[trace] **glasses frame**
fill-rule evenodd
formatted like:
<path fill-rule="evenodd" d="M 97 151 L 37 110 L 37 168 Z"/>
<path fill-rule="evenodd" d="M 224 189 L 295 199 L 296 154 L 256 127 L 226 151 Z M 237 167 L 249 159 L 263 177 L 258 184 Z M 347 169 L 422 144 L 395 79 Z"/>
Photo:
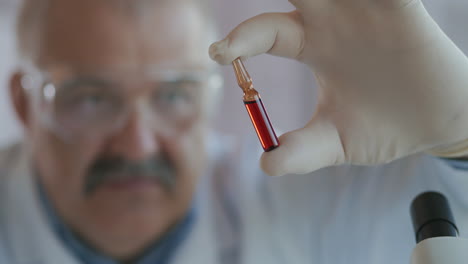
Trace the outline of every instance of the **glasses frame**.
<path fill-rule="evenodd" d="M 39 110 L 39 120 L 47 129 L 65 141 L 71 141 L 79 137 L 83 137 L 83 135 L 77 135 L 65 129 L 57 119 L 54 111 L 55 102 L 58 89 L 57 85 L 52 80 L 54 75 L 47 71 L 42 71 L 35 67 L 23 67 L 23 74 L 21 78 L 21 85 L 25 91 L 33 97 L 33 107 Z M 207 88 L 203 96 L 209 101 L 217 98 L 223 84 L 223 79 L 221 74 L 217 68 L 203 71 L 187 71 L 164 69 L 160 69 L 154 67 L 148 71 L 149 76 L 158 77 L 163 77 L 164 82 L 174 80 L 184 75 L 188 76 L 192 75 L 205 82 Z M 110 130 L 117 131 L 122 125 L 116 124 L 115 128 Z M 122 122 L 124 123 L 129 117 L 124 117 Z M 207 111 L 213 110 L 208 107 Z M 111 71 L 106 71 L 106 73 L 111 73 Z"/>

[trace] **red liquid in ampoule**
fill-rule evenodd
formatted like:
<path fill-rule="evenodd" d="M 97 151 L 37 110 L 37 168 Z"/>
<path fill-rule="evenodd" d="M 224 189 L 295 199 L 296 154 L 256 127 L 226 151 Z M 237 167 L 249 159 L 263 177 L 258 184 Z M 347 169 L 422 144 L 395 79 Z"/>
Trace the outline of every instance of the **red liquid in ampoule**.
<path fill-rule="evenodd" d="M 252 101 L 244 101 L 247 110 L 251 120 L 254 126 L 259 139 L 264 150 L 266 152 L 270 151 L 274 149 L 279 146 L 279 141 L 274 131 L 263 104 L 260 98 Z"/>

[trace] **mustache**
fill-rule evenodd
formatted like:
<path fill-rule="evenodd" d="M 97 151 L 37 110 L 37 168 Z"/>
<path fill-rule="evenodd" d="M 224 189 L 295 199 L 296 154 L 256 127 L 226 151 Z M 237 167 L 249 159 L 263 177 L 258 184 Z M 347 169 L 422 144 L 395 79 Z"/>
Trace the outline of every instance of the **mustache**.
<path fill-rule="evenodd" d="M 96 161 L 89 169 L 85 181 L 84 188 L 84 192 L 87 196 L 92 194 L 103 184 L 116 180 L 125 180 L 135 178 L 144 178 L 155 181 L 161 184 L 163 188 L 171 192 L 174 188 L 176 179 L 175 178 L 175 170 L 173 165 L 167 157 L 161 156 L 157 156 L 140 161 L 130 161 L 120 157 L 112 158 L 103 158 Z"/>

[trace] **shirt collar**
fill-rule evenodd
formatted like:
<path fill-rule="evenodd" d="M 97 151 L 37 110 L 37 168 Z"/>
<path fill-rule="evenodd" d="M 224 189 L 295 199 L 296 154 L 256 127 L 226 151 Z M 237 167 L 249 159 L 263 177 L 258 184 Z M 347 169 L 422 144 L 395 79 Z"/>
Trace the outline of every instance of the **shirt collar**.
<path fill-rule="evenodd" d="M 118 262 L 97 252 L 76 237 L 66 224 L 58 216 L 48 198 L 44 188 L 38 180 L 37 185 L 41 204 L 44 209 L 46 215 L 46 219 L 49 223 L 54 233 L 68 250 L 78 259 L 84 263 L 91 264 L 117 264 Z M 154 243 L 140 259 L 134 263 L 139 264 L 148 264 L 157 263 L 164 264 L 169 263 L 171 259 L 178 247 L 183 242 L 190 232 L 196 217 L 196 211 L 193 205 L 185 217 L 173 228 L 160 239 Z"/>

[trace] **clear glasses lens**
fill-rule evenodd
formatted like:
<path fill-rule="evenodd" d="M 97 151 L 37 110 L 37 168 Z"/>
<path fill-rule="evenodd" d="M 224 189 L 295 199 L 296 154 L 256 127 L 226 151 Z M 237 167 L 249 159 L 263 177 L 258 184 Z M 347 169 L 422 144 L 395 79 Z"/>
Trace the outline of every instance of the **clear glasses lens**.
<path fill-rule="evenodd" d="M 54 81 L 46 82 L 42 87 L 42 101 L 47 104 L 48 123 L 53 124 L 53 128 L 68 137 L 105 135 L 118 129 L 125 121 L 129 114 L 137 109 L 144 109 L 144 121 L 155 127 L 160 126 L 168 126 L 176 128 L 196 118 L 202 111 L 204 93 L 211 89 L 205 89 L 213 85 L 213 79 L 220 80 L 219 76 L 213 74 L 185 73 L 179 75 L 171 73 L 170 78 L 154 80 L 130 79 L 124 80 L 84 76 L 69 78 L 64 78 L 60 81 Z"/>

